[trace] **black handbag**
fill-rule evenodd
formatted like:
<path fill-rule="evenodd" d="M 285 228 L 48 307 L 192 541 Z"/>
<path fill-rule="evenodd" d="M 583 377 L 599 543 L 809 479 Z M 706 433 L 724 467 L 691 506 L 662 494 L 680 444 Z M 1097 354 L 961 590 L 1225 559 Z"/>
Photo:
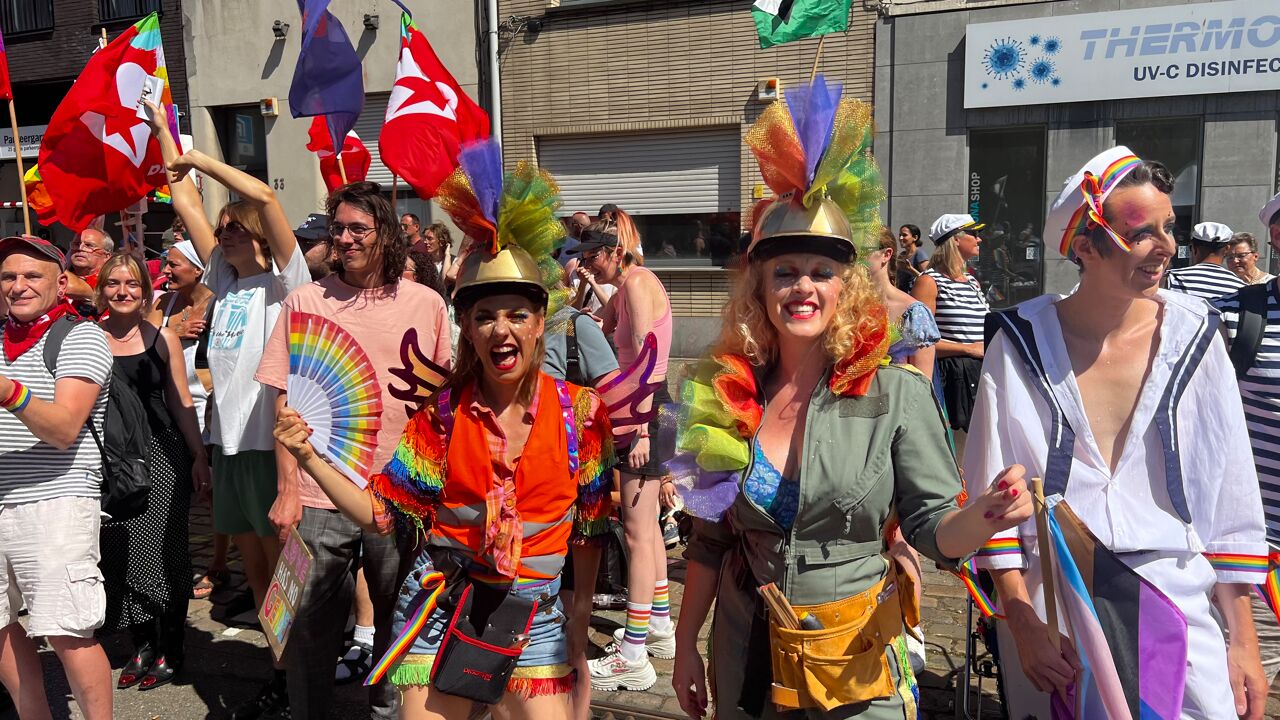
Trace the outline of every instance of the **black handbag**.
<path fill-rule="evenodd" d="M 440 692 L 494 705 L 501 699 L 522 652 L 529 641 L 529 633 L 539 606 L 538 602 L 512 595 L 506 590 L 464 581 L 451 596 L 441 602 L 444 610 L 452 607 L 450 619 L 431 671 L 431 686 Z"/>

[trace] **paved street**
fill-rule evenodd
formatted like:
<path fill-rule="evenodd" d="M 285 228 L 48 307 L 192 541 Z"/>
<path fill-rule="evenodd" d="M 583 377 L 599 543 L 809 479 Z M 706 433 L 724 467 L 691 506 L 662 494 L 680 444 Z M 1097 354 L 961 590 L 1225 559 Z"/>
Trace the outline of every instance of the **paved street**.
<path fill-rule="evenodd" d="M 225 710 L 253 696 L 268 671 L 269 651 L 259 630 L 227 623 L 224 604 L 236 596 L 244 584 L 233 551 L 233 585 L 206 601 L 192 601 L 187 638 L 189 658 L 185 680 L 150 692 L 117 691 L 115 701 L 116 717 L 125 720 L 181 720 L 225 717 Z M 962 584 L 945 573 L 931 571 L 926 574 L 923 608 L 929 667 L 920 677 L 922 720 L 963 717 L 956 688 L 964 662 L 966 600 Z M 596 693 L 594 699 L 598 719 L 617 720 L 682 717 L 669 682 L 672 660 L 654 660 L 660 680 L 649 692 Z M 80 717 L 52 651 L 42 652 L 46 670 L 46 684 L 56 720 Z M 192 550 L 197 568 L 205 566 L 212 551 L 207 507 L 192 508 Z M 363 693 L 358 684 L 336 688 L 332 716 L 334 720 L 360 719 Z M 598 612 L 593 622 L 592 639 L 598 653 L 624 619 L 623 611 Z M 683 586 L 684 561 L 673 551 L 670 569 L 673 612 L 678 615 Z M 115 636 L 104 640 L 116 674 L 128 659 L 129 648 L 125 636 Z M 981 718 L 1001 718 L 993 680 L 985 680 Z M 1280 695 L 1273 691 L 1266 717 L 1280 719 Z M 976 686 L 971 698 L 971 717 L 978 718 Z M 0 715 L 0 720 L 17 720 L 13 714 Z"/>

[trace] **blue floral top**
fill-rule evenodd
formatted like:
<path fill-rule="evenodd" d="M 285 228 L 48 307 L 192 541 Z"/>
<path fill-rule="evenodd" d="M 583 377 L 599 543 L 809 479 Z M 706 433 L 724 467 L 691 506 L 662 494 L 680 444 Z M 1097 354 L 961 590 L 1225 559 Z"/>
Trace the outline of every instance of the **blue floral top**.
<path fill-rule="evenodd" d="M 784 530 L 790 530 L 794 522 L 798 507 L 800 487 L 798 482 L 785 478 L 766 457 L 756 444 L 751 470 L 744 481 L 743 490 L 751 501 L 766 512 Z"/>
<path fill-rule="evenodd" d="M 900 339 L 891 345 L 888 351 L 892 362 L 896 364 L 904 363 L 917 349 L 934 345 L 940 338 L 940 333 L 933 315 L 923 303 L 917 301 L 908 306 L 899 321 Z"/>

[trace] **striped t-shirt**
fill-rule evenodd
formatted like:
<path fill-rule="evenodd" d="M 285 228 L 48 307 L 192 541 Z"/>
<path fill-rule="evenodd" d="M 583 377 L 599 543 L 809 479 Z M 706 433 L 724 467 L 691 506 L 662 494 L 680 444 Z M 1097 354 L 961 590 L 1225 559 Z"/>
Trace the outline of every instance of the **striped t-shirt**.
<path fill-rule="evenodd" d="M 40 440 L 12 413 L 0 409 L 0 504 L 9 505 L 29 503 L 61 497 L 99 497 L 102 458 L 86 425 L 69 449 L 62 450 Z M 93 322 L 82 322 L 72 329 L 63 342 L 56 365 L 57 378 L 81 378 L 103 386 L 90 417 L 101 435 L 113 362 L 113 357 L 101 328 Z M 48 337 L 47 332 L 36 344 L 11 363 L 0 352 L 0 375 L 23 383 L 35 397 L 50 402 L 54 400 L 55 379 L 44 365 L 43 350 Z"/>
<path fill-rule="evenodd" d="M 1239 381 L 1239 385 L 1261 491 L 1268 543 L 1275 549 L 1280 550 L 1280 299 L 1274 282 L 1269 285 L 1267 296 L 1267 320 L 1255 363 Z M 1231 293 L 1211 303 L 1222 311 L 1228 335 L 1234 341 L 1239 326 L 1240 304 L 1238 293 Z"/>
<path fill-rule="evenodd" d="M 1214 263 L 1206 262 L 1183 268 L 1168 270 L 1166 277 L 1166 288 L 1209 300 L 1212 300 L 1234 292 L 1244 286 L 1245 282 L 1225 267 Z"/>
<path fill-rule="evenodd" d="M 982 342 L 984 338 L 984 319 L 990 309 L 978 281 L 971 275 L 966 275 L 967 282 L 954 281 L 930 267 L 924 273 L 932 278 L 937 286 L 935 318 L 942 340 L 960 343 Z"/>

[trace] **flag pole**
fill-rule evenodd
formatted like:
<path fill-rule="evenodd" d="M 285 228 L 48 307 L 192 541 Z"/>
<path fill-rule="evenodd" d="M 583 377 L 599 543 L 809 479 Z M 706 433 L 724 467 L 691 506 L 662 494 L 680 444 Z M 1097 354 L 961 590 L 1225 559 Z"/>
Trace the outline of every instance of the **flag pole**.
<path fill-rule="evenodd" d="M 335 155 L 341 180 L 343 185 L 349 184 L 344 164 L 342 160 L 342 154 L 340 150 Z"/>
<path fill-rule="evenodd" d="M 810 83 L 812 83 L 816 77 L 825 41 L 825 35 L 820 37 L 811 69 Z"/>
<path fill-rule="evenodd" d="M 18 174 L 18 182 L 21 192 L 24 227 L 26 235 L 31 235 L 32 229 L 25 185 L 25 172 L 23 160 L 21 153 L 22 149 L 20 140 L 14 100 L 10 98 L 8 102 L 9 115 L 11 123 Z"/>
<path fill-rule="evenodd" d="M 1058 624 L 1053 566 L 1047 509 L 1043 488 L 1043 480 L 1037 476 L 1032 480 L 1033 500 L 1035 513 L 1046 616 L 1047 634 L 1052 647 L 1061 653 L 1061 637 Z"/>

